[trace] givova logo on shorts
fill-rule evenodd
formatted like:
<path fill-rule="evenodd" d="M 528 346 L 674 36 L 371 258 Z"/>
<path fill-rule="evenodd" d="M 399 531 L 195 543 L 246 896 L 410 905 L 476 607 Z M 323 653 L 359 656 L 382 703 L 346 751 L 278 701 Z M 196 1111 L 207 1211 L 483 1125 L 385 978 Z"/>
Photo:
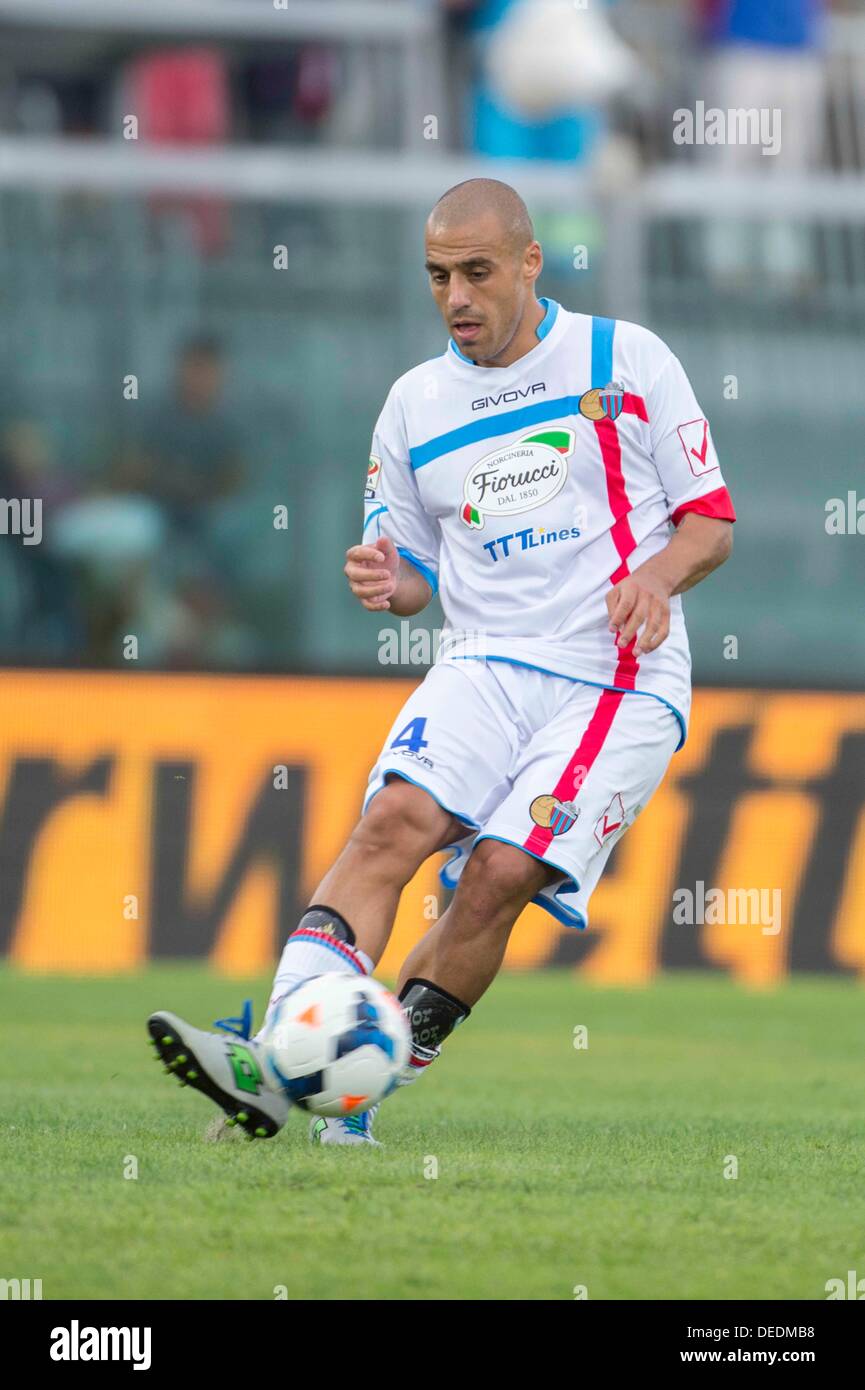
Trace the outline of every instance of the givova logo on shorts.
<path fill-rule="evenodd" d="M 544 504 L 560 492 L 568 476 L 568 459 L 574 452 L 575 432 L 567 427 L 556 427 L 529 434 L 515 443 L 487 455 L 470 469 L 464 481 L 461 520 L 472 529 L 483 529 L 485 515 L 500 516 L 527 511 Z"/>

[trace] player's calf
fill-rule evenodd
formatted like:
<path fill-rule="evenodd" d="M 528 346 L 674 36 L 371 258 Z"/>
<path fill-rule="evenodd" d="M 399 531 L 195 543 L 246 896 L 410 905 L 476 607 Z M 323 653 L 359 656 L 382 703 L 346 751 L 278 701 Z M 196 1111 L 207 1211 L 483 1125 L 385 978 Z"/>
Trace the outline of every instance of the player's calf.
<path fill-rule="evenodd" d="M 448 910 L 411 953 L 402 973 L 410 975 L 399 994 L 412 1028 L 412 1055 L 399 1083 L 405 1085 L 416 1079 L 439 1056 L 442 1043 L 469 1014 L 473 1004 L 481 997 L 499 969 L 511 930 L 522 909 L 550 879 L 556 877 L 556 871 L 515 847 L 492 840 L 482 840 L 473 851 Z"/>
<path fill-rule="evenodd" d="M 411 1028 L 412 1038 L 410 1058 L 400 1077 L 399 1086 L 405 1086 L 415 1081 L 440 1054 L 442 1044 L 455 1028 L 469 1016 L 471 1008 L 427 979 L 411 978 L 404 985 L 399 996 Z"/>

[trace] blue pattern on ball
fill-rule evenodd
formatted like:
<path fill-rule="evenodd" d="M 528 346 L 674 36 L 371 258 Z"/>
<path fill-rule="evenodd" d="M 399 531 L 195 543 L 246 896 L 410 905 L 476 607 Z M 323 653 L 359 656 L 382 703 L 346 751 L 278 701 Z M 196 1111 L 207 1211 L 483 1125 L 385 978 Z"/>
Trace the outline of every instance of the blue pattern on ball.
<path fill-rule="evenodd" d="M 394 1041 L 378 1025 L 379 1011 L 369 1000 L 361 999 L 357 1005 L 357 1021 L 354 1027 L 339 1036 L 336 1040 L 336 1059 L 340 1058 L 363 1046 L 370 1045 L 379 1047 L 391 1061 L 394 1057 Z"/>

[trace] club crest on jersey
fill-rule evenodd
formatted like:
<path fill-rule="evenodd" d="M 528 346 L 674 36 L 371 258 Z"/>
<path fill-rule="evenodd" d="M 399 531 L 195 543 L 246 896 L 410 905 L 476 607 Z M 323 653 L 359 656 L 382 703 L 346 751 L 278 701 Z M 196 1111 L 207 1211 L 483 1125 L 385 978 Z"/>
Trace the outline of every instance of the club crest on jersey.
<path fill-rule="evenodd" d="M 585 392 L 580 399 L 579 406 L 580 413 L 587 419 L 594 421 L 605 419 L 615 420 L 622 411 L 624 402 L 624 388 L 620 383 L 612 382 L 603 388 L 593 388 Z"/>
<path fill-rule="evenodd" d="M 375 456 L 370 456 L 364 494 L 364 500 L 372 500 L 375 496 L 379 481 L 381 476 L 382 464 L 380 459 Z"/>
<path fill-rule="evenodd" d="M 575 823 L 580 813 L 579 809 L 571 802 L 563 802 L 554 796 L 549 794 L 535 797 L 530 806 L 530 815 L 535 824 L 548 829 L 556 836 L 566 833 Z"/>
<path fill-rule="evenodd" d="M 568 475 L 568 459 L 574 451 L 575 431 L 565 427 L 555 427 L 528 434 L 518 441 L 487 455 L 472 466 L 465 478 L 460 517 L 470 529 L 483 529 L 485 516 L 503 516 L 527 511 L 544 504 L 557 495 L 564 485 Z"/>

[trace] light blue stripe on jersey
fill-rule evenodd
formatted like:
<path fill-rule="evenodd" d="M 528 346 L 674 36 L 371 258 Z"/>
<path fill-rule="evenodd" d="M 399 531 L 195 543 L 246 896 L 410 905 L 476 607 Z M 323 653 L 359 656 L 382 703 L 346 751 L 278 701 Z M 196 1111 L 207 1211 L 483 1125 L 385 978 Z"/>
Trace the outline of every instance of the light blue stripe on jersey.
<path fill-rule="evenodd" d="M 435 573 L 409 550 L 403 547 L 397 547 L 398 554 L 403 557 L 419 571 L 431 588 L 433 595 L 437 594 L 439 586 L 437 577 Z"/>
<path fill-rule="evenodd" d="M 540 302 L 546 306 L 546 313 L 544 318 L 536 330 L 536 335 L 539 340 L 543 340 L 551 330 L 556 321 L 560 307 L 556 301 L 541 297 Z"/>
<path fill-rule="evenodd" d="M 409 449 L 411 465 L 415 470 L 445 455 L 465 446 L 565 416 L 578 413 L 581 396 L 566 396 L 551 401 L 523 407 L 483 420 L 459 427 L 433 439 L 422 445 Z"/>
<path fill-rule="evenodd" d="M 457 449 L 511 432 L 579 412 L 580 396 L 567 396 L 505 412 L 492 418 L 467 424 L 410 449 L 411 466 L 415 470 Z M 591 386 L 602 389 L 612 381 L 615 320 L 594 315 L 591 330 Z M 555 321 L 558 305 L 550 300 L 550 309 L 538 332 L 539 337 L 546 336 Z"/>
<path fill-rule="evenodd" d="M 591 349 L 591 387 L 602 389 L 611 383 L 613 368 L 613 342 L 615 330 L 615 320 L 596 316 L 592 320 Z"/>
<path fill-rule="evenodd" d="M 363 528 L 362 535 L 366 534 L 368 526 L 382 514 L 387 513 L 389 509 L 385 505 L 381 505 L 376 510 L 372 511 L 365 521 Z M 378 531 L 379 536 L 381 533 L 381 527 L 379 522 Z"/>

